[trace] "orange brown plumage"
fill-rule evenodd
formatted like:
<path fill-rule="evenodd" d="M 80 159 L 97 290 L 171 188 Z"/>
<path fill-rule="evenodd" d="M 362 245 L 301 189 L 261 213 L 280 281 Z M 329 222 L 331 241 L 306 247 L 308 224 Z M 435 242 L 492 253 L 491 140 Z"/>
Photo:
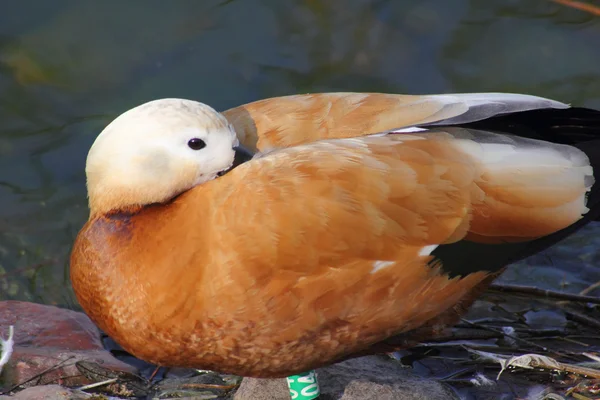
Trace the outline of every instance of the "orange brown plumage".
<path fill-rule="evenodd" d="M 591 186 L 592 170 L 583 152 L 564 146 L 451 127 L 430 127 L 427 132 L 364 136 L 381 131 L 442 121 L 468 114 L 468 105 L 415 96 L 331 94 L 319 96 L 277 99 L 224 112 L 243 143 L 271 150 L 219 177 L 194 184 L 180 194 L 178 185 L 169 201 L 140 201 L 113 208 L 107 203 L 98 211 L 92 203 L 91 217 L 78 236 L 71 256 L 71 277 L 80 305 L 103 330 L 136 356 L 161 365 L 206 368 L 249 376 L 286 376 L 364 352 L 400 347 L 434 334 L 457 319 L 504 265 L 453 275 L 443 268 L 447 260 L 435 256 L 435 250 L 461 243 L 527 242 L 553 235 L 575 223 L 587 212 L 584 199 Z M 498 164 L 498 159 L 514 158 L 515 166 Z M 532 160 L 530 147 L 543 156 L 540 162 Z M 220 126 L 207 133 L 207 148 Z"/>

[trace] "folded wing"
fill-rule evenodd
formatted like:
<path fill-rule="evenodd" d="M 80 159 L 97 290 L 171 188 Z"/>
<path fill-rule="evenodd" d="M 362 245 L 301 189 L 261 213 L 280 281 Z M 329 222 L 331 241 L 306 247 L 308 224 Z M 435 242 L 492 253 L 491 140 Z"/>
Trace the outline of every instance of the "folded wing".
<path fill-rule="evenodd" d="M 346 322 L 366 324 L 363 331 L 353 332 L 378 340 L 385 336 L 415 328 L 453 306 L 489 274 L 484 268 L 453 279 L 444 268 L 444 260 L 429 255 L 437 246 L 469 240 L 492 241 L 514 238 L 521 241 L 550 234 L 575 222 L 586 212 L 585 195 L 592 183 L 592 172 L 584 154 L 570 147 L 464 129 L 444 129 L 421 134 L 405 134 L 320 141 L 305 145 L 275 151 L 239 167 L 224 178 L 185 194 L 192 196 L 208 189 L 217 201 L 213 204 L 211 244 L 217 269 L 203 292 L 207 298 L 219 298 L 219 304 L 210 305 L 214 313 L 242 318 L 250 310 L 262 309 L 262 324 L 301 320 L 303 325 L 317 329 Z M 278 325 L 282 339 L 295 334 Z"/>
<path fill-rule="evenodd" d="M 498 93 L 479 93 L 436 95 L 402 95 L 375 93 L 319 93 L 271 98 L 247 104 L 225 111 L 224 115 L 234 126 L 242 143 L 250 148 L 264 150 L 279 147 L 286 147 L 323 139 L 356 137 L 405 127 L 435 125 L 464 124 L 507 113 L 546 108 L 568 108 L 566 104 L 543 98 L 520 94 Z"/>

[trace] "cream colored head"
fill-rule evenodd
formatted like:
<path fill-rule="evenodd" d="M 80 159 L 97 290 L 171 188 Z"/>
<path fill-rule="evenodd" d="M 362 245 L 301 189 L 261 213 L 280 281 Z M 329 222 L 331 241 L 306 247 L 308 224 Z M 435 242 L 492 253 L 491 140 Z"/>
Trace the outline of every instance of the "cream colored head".
<path fill-rule="evenodd" d="M 217 174 L 230 168 L 234 162 L 235 148 L 239 144 L 234 129 L 223 116 L 207 105 L 193 101 L 181 99 L 160 99 L 143 104 L 124 113 L 111 122 L 99 135 L 89 151 L 86 166 L 87 184 L 91 215 L 129 207 L 164 202 L 193 187 L 215 178 Z"/>

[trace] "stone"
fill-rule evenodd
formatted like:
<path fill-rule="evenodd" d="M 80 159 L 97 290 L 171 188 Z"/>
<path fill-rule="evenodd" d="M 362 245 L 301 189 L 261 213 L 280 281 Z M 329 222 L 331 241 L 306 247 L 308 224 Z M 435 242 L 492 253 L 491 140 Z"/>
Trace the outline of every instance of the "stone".
<path fill-rule="evenodd" d="M 413 374 L 410 369 L 401 366 L 398 362 L 383 356 L 368 356 L 348 360 L 326 367 L 317 369 L 318 378 L 321 391 L 320 400 L 420 400 L 424 399 L 433 400 L 447 400 L 458 399 L 457 395 L 448 387 L 436 381 L 422 378 Z M 285 379 L 268 379 L 244 378 L 233 400 L 289 400 L 290 396 Z"/>
<path fill-rule="evenodd" d="M 48 385 L 44 386 L 37 386 L 25 389 L 12 396 L 0 396 L 0 400 L 78 400 L 89 399 L 93 396 L 84 392 L 65 388 L 59 385 Z"/>
<path fill-rule="evenodd" d="M 23 386 L 28 386 L 58 383 L 68 386 L 83 385 L 93 383 L 78 370 L 75 363 L 81 360 L 99 363 L 105 368 L 117 371 L 136 373 L 135 368 L 113 357 L 111 353 L 103 349 L 99 330 L 85 314 L 57 307 L 26 302 L 12 301 L 2 301 L 0 305 L 0 336 L 7 337 L 9 326 L 14 325 L 14 351 L 8 363 L 4 367 L 0 380 L 4 389 L 26 382 Z"/>

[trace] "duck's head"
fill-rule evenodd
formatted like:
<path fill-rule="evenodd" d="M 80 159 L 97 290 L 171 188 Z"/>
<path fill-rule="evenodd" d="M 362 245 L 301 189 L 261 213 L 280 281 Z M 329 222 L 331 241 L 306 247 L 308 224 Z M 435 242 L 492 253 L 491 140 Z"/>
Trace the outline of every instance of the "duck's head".
<path fill-rule="evenodd" d="M 180 99 L 160 99 L 143 104 L 120 115 L 101 132 L 90 149 L 86 164 L 87 185 L 90 209 L 92 215 L 157 203 L 162 203 L 195 186 L 216 178 L 237 164 L 251 158 L 251 154 L 240 147 L 235 131 L 225 118 L 209 106 L 195 101 Z"/>

